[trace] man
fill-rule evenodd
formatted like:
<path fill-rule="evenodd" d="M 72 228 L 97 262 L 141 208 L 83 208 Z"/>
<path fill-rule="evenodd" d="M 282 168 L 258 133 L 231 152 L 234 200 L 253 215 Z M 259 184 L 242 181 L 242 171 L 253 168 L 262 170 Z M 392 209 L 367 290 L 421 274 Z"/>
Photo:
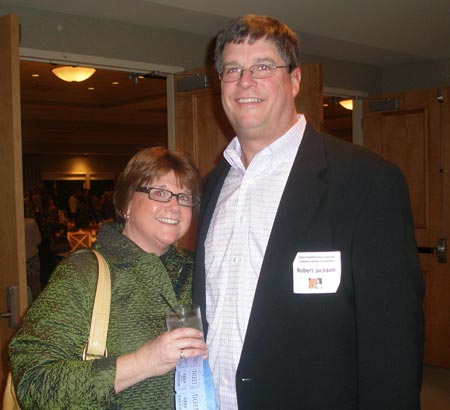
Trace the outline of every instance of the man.
<path fill-rule="evenodd" d="M 215 64 L 221 80 L 222 101 L 225 112 L 237 135 L 224 152 L 225 159 L 207 177 L 198 230 L 194 298 L 202 307 L 210 359 L 221 410 L 338 410 L 411 410 L 419 408 L 423 344 L 422 282 L 406 183 L 398 168 L 365 149 L 316 132 L 296 110 L 294 100 L 299 90 L 301 77 L 297 36 L 285 25 L 269 17 L 248 15 L 231 21 L 219 34 L 216 41 Z"/>

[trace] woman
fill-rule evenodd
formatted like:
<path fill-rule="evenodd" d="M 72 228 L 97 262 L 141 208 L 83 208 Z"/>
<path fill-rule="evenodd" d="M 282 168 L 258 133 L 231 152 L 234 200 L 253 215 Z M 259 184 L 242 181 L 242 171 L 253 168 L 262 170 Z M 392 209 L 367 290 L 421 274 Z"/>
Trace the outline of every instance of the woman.
<path fill-rule="evenodd" d="M 22 410 L 33 409 L 172 409 L 174 405 L 173 370 L 182 353 L 186 357 L 201 355 L 206 357 L 207 350 L 200 331 L 187 327 L 166 332 L 164 314 L 168 304 L 190 302 L 192 256 L 175 248 L 173 244 L 187 232 L 195 209 L 199 203 L 201 179 L 197 170 L 187 158 L 178 153 L 161 148 L 152 148 L 141 151 L 133 157 L 117 180 L 114 200 L 118 215 L 122 222 L 104 224 L 97 238 L 96 247 L 107 260 L 111 273 L 112 289 L 111 309 L 107 341 L 108 358 L 81 362 L 80 357 L 88 337 L 97 277 L 96 258 L 89 252 L 76 252 L 61 263 L 54 272 L 47 287 L 29 310 L 19 331 L 10 343 L 9 350 L 14 383 Z"/>

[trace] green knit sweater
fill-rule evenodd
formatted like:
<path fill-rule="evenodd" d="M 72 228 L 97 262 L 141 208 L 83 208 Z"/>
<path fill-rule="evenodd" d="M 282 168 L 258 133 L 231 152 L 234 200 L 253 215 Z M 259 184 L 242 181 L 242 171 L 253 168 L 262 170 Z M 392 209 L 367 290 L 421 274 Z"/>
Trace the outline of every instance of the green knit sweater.
<path fill-rule="evenodd" d="M 192 256 L 171 247 L 163 259 L 145 252 L 121 233 L 123 227 L 117 224 L 105 224 L 99 234 L 96 246 L 108 263 L 111 273 L 112 290 L 110 319 L 107 340 L 108 358 L 90 361 L 79 360 L 88 338 L 97 277 L 97 266 L 95 257 L 89 252 L 76 252 L 64 260 L 56 269 L 47 286 L 28 311 L 21 327 L 11 341 L 9 347 L 9 355 L 14 383 L 22 410 L 65 409 L 109 409 L 138 410 L 149 409 L 162 410 L 174 408 L 173 372 L 143 381 L 118 394 L 114 394 L 114 385 L 117 356 L 133 351 L 165 331 L 164 311 L 167 307 L 161 294 L 171 303 L 190 302 L 192 274 Z"/>

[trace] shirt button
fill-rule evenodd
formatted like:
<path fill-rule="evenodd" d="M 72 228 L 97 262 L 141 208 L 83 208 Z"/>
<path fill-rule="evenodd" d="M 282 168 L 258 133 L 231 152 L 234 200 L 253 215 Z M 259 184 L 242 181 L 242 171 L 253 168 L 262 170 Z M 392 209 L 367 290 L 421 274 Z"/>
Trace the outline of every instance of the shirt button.
<path fill-rule="evenodd" d="M 232 296 L 228 296 L 227 298 L 227 302 L 228 304 L 232 304 L 234 301 L 234 297 Z"/>
<path fill-rule="evenodd" d="M 244 223 L 245 219 L 245 217 L 243 216 L 240 217 L 240 222 L 241 224 Z"/>
<path fill-rule="evenodd" d="M 224 378 L 222 378 L 222 385 L 227 386 L 228 386 L 228 380 Z"/>
<path fill-rule="evenodd" d="M 234 256 L 233 259 L 233 263 L 237 264 L 238 262 L 239 264 L 240 258 L 238 256 Z"/>

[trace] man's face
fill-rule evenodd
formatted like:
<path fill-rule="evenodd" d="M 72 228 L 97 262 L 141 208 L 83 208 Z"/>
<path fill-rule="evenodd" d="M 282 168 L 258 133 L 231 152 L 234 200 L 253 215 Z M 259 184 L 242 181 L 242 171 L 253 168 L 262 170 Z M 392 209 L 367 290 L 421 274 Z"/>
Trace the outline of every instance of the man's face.
<path fill-rule="evenodd" d="M 226 83 L 222 81 L 222 101 L 225 112 L 238 137 L 243 141 L 261 141 L 264 146 L 269 144 L 284 134 L 297 120 L 294 99 L 299 90 L 300 78 L 300 69 L 296 68 L 291 74 L 287 68 L 277 68 L 272 77 L 263 79 L 254 79 L 248 71 L 243 71 L 241 79 L 235 82 Z M 223 64 L 222 68 L 237 67 L 247 70 L 252 65 L 264 63 L 280 66 L 286 65 L 272 42 L 262 38 L 251 44 L 246 42 L 238 44 L 230 43 L 225 45 L 222 58 Z"/>

